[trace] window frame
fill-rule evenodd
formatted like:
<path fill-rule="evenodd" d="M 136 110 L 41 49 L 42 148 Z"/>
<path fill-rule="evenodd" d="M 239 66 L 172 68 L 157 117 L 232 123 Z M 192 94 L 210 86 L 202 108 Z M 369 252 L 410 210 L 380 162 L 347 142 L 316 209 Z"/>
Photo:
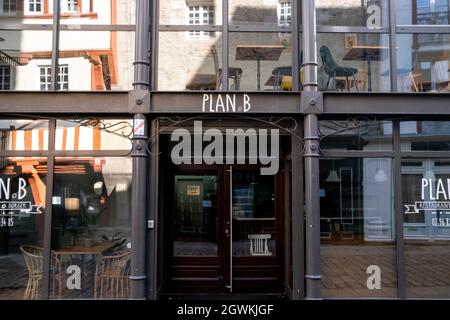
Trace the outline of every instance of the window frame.
<path fill-rule="evenodd" d="M 8 65 L 0 65 L 0 91 L 4 91 L 11 90 L 12 76 L 12 67 Z M 9 70 L 8 80 L 7 84 L 7 88 L 6 89 L 5 80 L 6 76 L 5 75 L 5 71 L 8 70 Z"/>
<path fill-rule="evenodd" d="M 24 15 L 43 15 L 44 13 L 44 0 L 26 0 L 24 4 Z M 38 6 L 40 6 L 40 10 L 39 11 L 37 10 Z M 31 10 L 32 6 L 34 8 Z"/>
<path fill-rule="evenodd" d="M 80 2 L 77 0 L 62 0 L 60 4 L 61 6 L 61 13 L 66 14 L 75 14 L 79 13 L 80 9 Z"/>
<path fill-rule="evenodd" d="M 13 16 L 17 14 L 18 10 L 18 0 L 0 0 L 0 15 L 5 16 Z M 5 7 L 6 3 L 8 6 L 8 11 L 5 11 Z M 13 7 L 13 10 L 11 10 L 11 7 Z"/>
<path fill-rule="evenodd" d="M 280 1 L 277 5 L 277 10 L 278 26 L 286 27 L 290 27 L 292 24 L 292 5 L 291 1 Z"/>
<path fill-rule="evenodd" d="M 39 75 L 39 91 L 50 91 L 52 84 L 52 72 L 51 69 L 53 68 L 49 65 L 38 65 Z M 60 64 L 58 70 L 58 86 L 57 91 L 69 91 L 69 64 Z M 67 81 L 64 81 L 62 77 L 67 76 Z M 45 77 L 45 81 L 41 83 L 42 77 Z M 40 73 L 44 68 L 45 74 Z M 46 86 L 42 89 L 42 85 Z M 63 87 L 67 86 L 67 88 Z"/>
<path fill-rule="evenodd" d="M 214 21 L 215 7 L 214 5 L 186 5 L 187 19 L 187 25 L 192 26 L 208 26 L 213 25 L 212 21 Z M 193 40 L 197 40 L 208 39 L 211 37 L 211 32 L 202 30 L 190 30 L 188 33 L 189 39 Z M 198 20 L 198 24 L 195 23 L 197 19 L 194 15 L 198 13 L 199 17 Z M 207 19 L 207 23 L 205 23 L 205 19 Z M 193 17 L 190 17 L 192 13 Z M 198 8 L 198 11 L 195 9 Z"/>

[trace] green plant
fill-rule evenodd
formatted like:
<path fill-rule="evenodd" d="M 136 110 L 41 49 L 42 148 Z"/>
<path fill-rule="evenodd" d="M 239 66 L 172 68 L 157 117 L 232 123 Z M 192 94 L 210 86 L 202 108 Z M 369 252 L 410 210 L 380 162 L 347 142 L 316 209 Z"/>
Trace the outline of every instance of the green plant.
<path fill-rule="evenodd" d="M 106 233 L 102 233 L 100 237 L 101 239 L 104 243 L 113 244 L 110 250 L 114 251 L 119 250 L 123 250 L 124 248 L 124 246 L 127 240 L 127 238 L 122 237 L 118 236 L 122 233 L 121 232 L 117 232 L 110 236 Z"/>

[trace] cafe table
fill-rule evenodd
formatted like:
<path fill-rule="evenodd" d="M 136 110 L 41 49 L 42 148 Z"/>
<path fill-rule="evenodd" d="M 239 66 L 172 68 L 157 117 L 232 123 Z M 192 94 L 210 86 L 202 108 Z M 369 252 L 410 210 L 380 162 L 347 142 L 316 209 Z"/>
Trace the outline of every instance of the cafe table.
<path fill-rule="evenodd" d="M 260 83 L 261 75 L 260 68 L 261 60 L 266 61 L 278 61 L 284 48 L 283 46 L 277 45 L 238 45 L 236 48 L 236 61 L 256 61 L 257 65 L 257 90 L 260 91 Z"/>
<path fill-rule="evenodd" d="M 368 81 L 368 91 L 372 93 L 372 80 L 371 61 L 383 61 L 387 59 L 388 55 L 388 47 L 380 46 L 353 46 L 347 53 L 342 60 L 363 61 L 367 61 Z"/>
<path fill-rule="evenodd" d="M 52 251 L 53 255 L 62 262 L 63 257 L 67 257 L 70 256 L 70 262 L 72 265 L 72 256 L 80 256 L 81 260 L 80 266 L 81 274 L 84 274 L 85 256 L 91 256 L 94 261 L 97 256 L 102 255 L 106 252 L 110 250 L 115 244 L 99 244 L 91 246 L 79 246 L 79 245 L 63 247 Z M 63 267 L 68 267 L 67 265 Z M 60 270 L 64 272 L 64 270 Z"/>

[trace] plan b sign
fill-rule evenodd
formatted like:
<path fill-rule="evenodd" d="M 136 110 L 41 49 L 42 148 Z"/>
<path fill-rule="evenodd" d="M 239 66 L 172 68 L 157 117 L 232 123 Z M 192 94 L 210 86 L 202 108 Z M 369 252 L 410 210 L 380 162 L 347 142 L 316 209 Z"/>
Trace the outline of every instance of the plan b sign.
<path fill-rule="evenodd" d="M 428 212 L 431 216 L 431 222 L 433 227 L 450 227 L 450 179 L 426 179 L 424 177 L 421 181 L 421 199 L 413 204 L 405 205 L 406 211 L 403 213 L 407 215 L 417 214 L 421 212 Z"/>
<path fill-rule="evenodd" d="M 27 183 L 25 179 L 21 178 L 0 178 L 0 227 L 10 227 L 14 226 L 13 216 L 25 216 L 42 214 L 41 209 L 42 205 L 36 205 L 27 199 Z"/>

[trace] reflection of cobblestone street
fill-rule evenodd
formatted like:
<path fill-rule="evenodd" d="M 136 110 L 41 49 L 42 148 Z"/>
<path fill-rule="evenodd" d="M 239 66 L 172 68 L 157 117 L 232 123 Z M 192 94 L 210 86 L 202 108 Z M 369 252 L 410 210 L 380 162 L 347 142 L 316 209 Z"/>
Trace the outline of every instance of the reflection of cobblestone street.
<path fill-rule="evenodd" d="M 360 245 L 356 246 L 344 245 L 321 245 L 322 278 L 322 296 L 327 297 L 397 297 L 396 263 L 395 248 L 391 246 L 376 246 Z M 406 254 L 407 292 L 409 297 L 438 297 L 442 298 L 450 297 L 450 247 L 446 245 L 406 245 L 405 250 Z M 378 265 L 381 269 L 381 290 L 369 290 L 365 284 L 369 275 L 365 272 L 369 265 Z"/>
<path fill-rule="evenodd" d="M 393 246 L 367 246 L 335 245 L 321 245 L 321 252 L 322 274 L 322 296 L 327 297 L 395 297 L 397 293 L 395 257 L 395 252 Z M 368 265 L 378 265 L 381 269 L 381 290 L 369 290 L 365 284 L 369 275 L 366 272 Z"/>
<path fill-rule="evenodd" d="M 25 263 L 21 254 L 17 254 L 13 255 L 5 256 L 0 257 L 0 299 L 13 299 L 15 300 L 22 299 L 24 294 L 27 282 L 28 277 L 28 273 L 26 268 Z"/>

